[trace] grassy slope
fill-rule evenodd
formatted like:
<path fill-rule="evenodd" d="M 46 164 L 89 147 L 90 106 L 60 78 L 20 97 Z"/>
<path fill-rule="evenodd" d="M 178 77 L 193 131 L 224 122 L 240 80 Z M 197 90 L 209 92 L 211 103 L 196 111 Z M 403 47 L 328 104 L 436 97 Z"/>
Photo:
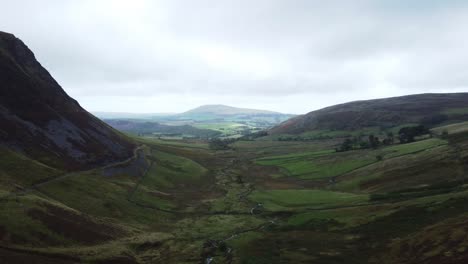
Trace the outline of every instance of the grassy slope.
<path fill-rule="evenodd" d="M 3 242 L 8 242 L 13 245 L 39 250 L 43 246 L 64 245 L 69 249 L 51 248 L 45 251 L 59 254 L 74 255 L 91 260 L 117 256 L 128 253 L 129 246 L 136 241 L 146 242 L 144 237 L 148 231 L 154 233 L 161 229 L 163 235 L 173 228 L 166 223 L 173 221 L 174 216 L 151 208 L 173 209 L 179 206 L 182 201 L 159 193 L 162 188 L 167 191 L 180 190 L 181 185 L 192 184 L 195 188 L 201 186 L 198 182 L 204 182 L 207 171 L 203 166 L 187 158 L 154 149 L 153 144 L 148 152 L 148 159 L 155 161 L 143 179 L 133 175 L 102 176 L 100 170 L 75 174 L 62 180 L 49 183 L 38 188 L 37 191 L 20 196 L 1 199 L 0 222 L 0 236 Z M 16 153 L 3 151 L 9 154 L 2 157 L 2 174 L 10 178 L 2 178 L 2 189 L 5 194 L 11 191 L 12 179 L 16 179 L 14 183 L 28 186 L 33 182 L 61 174 L 60 172 L 25 158 Z M 79 237 L 80 232 L 89 236 L 99 237 L 100 230 L 107 230 L 98 225 L 116 226 L 116 235 L 110 237 L 110 243 L 105 239 L 94 242 L 86 242 L 88 238 Z M 84 219 L 83 225 L 89 230 L 74 229 L 67 223 L 71 220 L 57 216 L 57 208 L 74 216 L 73 222 L 78 222 Z M 56 229 L 49 226 L 50 219 L 55 219 Z M 121 240 L 122 235 L 127 236 L 131 234 L 138 237 Z M 106 252 L 100 252 L 99 247 L 103 248 Z M 35 172 L 35 177 L 30 176 L 31 172 Z M 46 223 L 40 219 L 49 219 Z"/>
<path fill-rule="evenodd" d="M 453 94 L 422 94 L 380 99 L 350 102 L 321 109 L 286 121 L 271 129 L 270 133 L 275 135 L 282 134 L 299 134 L 312 131 L 323 130 L 340 131 L 338 130 L 357 131 L 374 127 L 379 127 L 388 129 L 397 126 L 410 123 L 423 123 L 427 126 L 432 127 L 448 122 L 452 123 L 466 121 L 468 117 L 466 110 L 467 93 L 457 93 Z"/>
<path fill-rule="evenodd" d="M 405 145 L 397 145 L 379 149 L 333 153 L 328 142 L 284 142 L 252 141 L 234 143 L 235 151 L 211 151 L 203 143 L 143 140 L 147 145 L 146 158 L 154 162 L 144 178 L 125 174 L 109 177 L 102 176 L 98 171 L 83 173 L 42 187 L 36 192 L 2 202 L 0 233 L 4 241 L 39 251 L 78 257 L 82 260 L 93 262 L 98 260 L 152 263 L 200 263 L 203 243 L 208 239 L 226 239 L 236 232 L 251 230 L 225 241 L 234 251 L 234 263 L 361 263 L 374 262 L 440 263 L 444 260 L 462 260 L 466 255 L 463 248 L 467 242 L 464 227 L 467 207 L 468 191 L 458 173 L 463 171 L 457 158 L 452 137 L 447 141 L 434 138 Z M 280 165 L 299 172 L 296 177 L 269 178 L 268 168 Z M 336 184 L 331 184 L 321 178 L 300 179 L 302 172 L 319 176 L 318 172 L 336 176 Z M 461 148 L 458 154 L 462 159 L 468 157 L 466 138 L 457 137 L 456 145 Z M 364 167 L 345 166 L 349 162 L 368 159 L 373 161 Z M 250 215 L 249 210 L 257 203 L 264 203 L 263 213 Z M 71 222 L 83 223 L 80 229 L 68 225 L 68 233 L 58 227 Z M 53 227 L 40 220 L 51 216 L 59 221 Z M 219 263 L 225 261 L 223 251 L 211 253 Z M 275 189 L 275 185 L 260 185 L 261 181 L 285 184 L 286 188 Z M 267 162 L 265 173 L 256 169 L 254 162 Z M 10 174 L 27 178 L 26 171 L 10 169 Z M 184 212 L 191 211 L 197 214 L 166 213 L 154 208 Z M 20 159 L 12 158 L 13 168 L 20 168 Z M 275 223 L 271 226 L 257 227 L 271 221 Z M 241 193 L 246 193 L 247 201 L 240 198 Z M 375 159 L 375 155 L 382 155 L 382 162 Z M 88 237 L 100 237 L 96 240 L 88 241 Z M 421 249 L 421 243 L 431 247 Z M 243 183 L 236 181 L 242 175 Z"/>
<path fill-rule="evenodd" d="M 262 203 L 267 210 L 293 210 L 298 207 L 304 207 L 311 208 L 330 207 L 352 205 L 362 203 L 368 201 L 368 196 L 366 195 L 355 194 L 339 192 L 334 192 L 323 190 L 264 190 L 262 191 L 255 191 L 248 197 L 252 200 L 256 202 Z"/>
<path fill-rule="evenodd" d="M 63 174 L 63 172 L 31 159 L 17 152 L 12 151 L 4 147 L 0 147 L 0 173 L 3 177 L 0 177 L 0 188 L 10 190 L 15 187 L 28 187 L 34 183 L 45 179 Z"/>
<path fill-rule="evenodd" d="M 440 135 L 441 134 L 445 131 L 446 131 L 450 134 L 459 133 L 468 131 L 468 122 L 460 122 L 462 123 L 457 123 L 439 127 L 432 129 L 432 131 Z"/>
<path fill-rule="evenodd" d="M 441 139 L 429 139 L 410 144 L 393 146 L 377 150 L 355 151 L 351 154 L 356 160 L 366 155 L 382 155 L 383 159 L 361 168 L 343 173 L 337 179 L 338 183 L 326 187 L 334 191 L 314 190 L 263 190 L 255 192 L 251 195 L 253 200 L 264 202 L 267 209 L 282 211 L 286 208 L 295 212 L 283 225 L 283 231 L 271 236 L 258 238 L 248 243 L 265 252 L 278 243 L 284 245 L 280 259 L 286 262 L 303 263 L 362 263 L 370 261 L 389 263 L 449 263 L 456 261 L 463 263 L 467 260 L 465 229 L 460 227 L 466 222 L 466 201 L 468 194 L 463 183 L 463 166 L 456 157 L 453 144 Z M 365 192 L 391 190 L 386 200 L 368 201 L 369 206 L 363 206 L 306 212 L 301 206 L 319 205 L 336 203 L 336 190 L 353 191 L 355 194 L 337 192 L 342 195 L 351 197 L 345 204 L 352 204 L 355 200 L 366 204 Z M 306 158 L 312 161 L 325 158 L 323 153 L 317 151 L 280 155 L 258 159 L 257 163 L 294 168 L 293 164 L 302 164 Z M 462 137 L 457 137 L 456 145 L 461 147 L 460 157 L 468 157 L 468 151 Z M 257 258 L 258 262 L 275 259 L 272 251 Z M 327 246 L 326 250 L 319 246 L 320 241 L 326 241 Z M 451 126 L 456 132 L 464 124 Z M 294 230 L 299 230 L 308 237 L 297 234 Z M 288 247 L 287 244 L 299 244 L 302 246 Z M 344 233 L 342 237 L 336 241 L 336 235 Z M 356 255 L 352 252 L 361 251 L 361 255 Z M 405 237 L 398 240 L 390 240 L 397 237 Z M 246 249 L 251 255 L 253 249 Z M 324 154 L 335 156 L 339 153 Z M 307 166 L 315 171 L 314 166 Z M 387 251 L 387 245 L 391 250 Z"/>
<path fill-rule="evenodd" d="M 439 183 L 456 179 L 459 173 L 458 169 L 459 165 L 453 158 L 452 148 L 448 146 L 446 141 L 432 140 L 427 140 L 389 148 L 382 151 L 383 160 L 349 173 L 343 175 L 339 178 L 335 188 L 340 190 L 353 191 L 363 191 L 370 192 L 395 190 L 414 187 L 423 186 L 433 183 Z"/>
<path fill-rule="evenodd" d="M 325 150 L 314 152 L 302 153 L 274 156 L 262 158 L 257 160 L 257 164 L 275 166 L 281 167 L 287 171 L 287 176 L 297 177 L 303 179 L 309 179 L 328 178 L 338 176 L 366 166 L 378 162 L 377 156 L 381 156 L 384 160 L 396 157 L 415 153 L 439 146 L 448 144 L 446 141 L 438 139 L 429 139 L 409 144 L 397 145 L 375 150 L 361 150 L 342 153 L 337 153 L 332 150 Z"/>
<path fill-rule="evenodd" d="M 145 186 L 156 188 L 163 188 L 165 189 L 174 187 L 178 184 L 195 184 L 201 180 L 203 176 L 207 171 L 207 169 L 192 160 L 157 150 L 152 150 L 151 156 L 155 164 L 150 168 L 148 175 L 142 182 Z"/>

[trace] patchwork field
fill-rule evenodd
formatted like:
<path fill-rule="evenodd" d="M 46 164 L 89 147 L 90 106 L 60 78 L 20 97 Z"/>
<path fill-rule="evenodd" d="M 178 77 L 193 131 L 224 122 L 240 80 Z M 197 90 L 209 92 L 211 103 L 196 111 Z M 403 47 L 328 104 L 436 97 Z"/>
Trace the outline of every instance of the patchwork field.
<path fill-rule="evenodd" d="M 381 148 L 374 150 L 360 150 L 338 153 L 333 150 L 326 150 L 293 154 L 266 157 L 255 160 L 257 164 L 262 165 L 276 166 L 284 169 L 284 176 L 290 176 L 302 179 L 310 179 L 329 178 L 339 176 L 352 171 L 380 161 L 423 151 L 440 146 L 446 145 L 448 142 L 440 139 L 428 139 L 408 144 L 404 144 Z"/>

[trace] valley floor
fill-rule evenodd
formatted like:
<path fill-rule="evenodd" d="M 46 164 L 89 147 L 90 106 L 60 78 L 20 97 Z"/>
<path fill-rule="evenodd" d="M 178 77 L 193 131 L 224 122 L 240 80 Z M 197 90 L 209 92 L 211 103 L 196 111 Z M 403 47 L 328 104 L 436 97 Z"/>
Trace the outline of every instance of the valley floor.
<path fill-rule="evenodd" d="M 229 150 L 212 150 L 204 142 L 173 141 L 137 139 L 142 144 L 132 159 L 102 168 L 81 172 L 67 173 L 51 168 L 6 149 L 1 149 L 0 174 L 0 263 L 466 263 L 468 259 L 468 136 L 456 132 L 448 138 L 432 138 L 408 144 L 335 153 L 336 140 L 296 141 L 236 141 Z"/>

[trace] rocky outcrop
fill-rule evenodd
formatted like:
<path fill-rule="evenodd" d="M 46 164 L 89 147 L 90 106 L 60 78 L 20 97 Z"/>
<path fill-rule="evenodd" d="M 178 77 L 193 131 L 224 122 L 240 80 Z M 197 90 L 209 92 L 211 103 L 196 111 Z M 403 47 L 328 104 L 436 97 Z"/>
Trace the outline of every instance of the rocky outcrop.
<path fill-rule="evenodd" d="M 22 152 L 31 157 L 49 165 L 70 170 L 90 168 L 119 160 L 124 160 L 133 155 L 134 144 L 119 133 L 83 109 L 78 102 L 69 96 L 35 58 L 31 50 L 20 40 L 11 34 L 0 32 L 0 144 Z"/>

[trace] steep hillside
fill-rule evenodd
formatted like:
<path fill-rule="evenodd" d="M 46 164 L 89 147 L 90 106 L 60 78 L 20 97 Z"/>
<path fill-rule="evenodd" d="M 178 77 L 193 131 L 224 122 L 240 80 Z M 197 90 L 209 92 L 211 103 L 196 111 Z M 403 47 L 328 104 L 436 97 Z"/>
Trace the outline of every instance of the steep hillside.
<path fill-rule="evenodd" d="M 131 156 L 134 145 L 114 130 L 84 110 L 75 100 L 68 96 L 60 86 L 35 58 L 35 56 L 23 42 L 11 34 L 0 32 L 0 144 L 23 153 L 46 164 L 65 169 L 79 169 L 92 167 Z"/>
<path fill-rule="evenodd" d="M 315 130 L 356 130 L 368 127 L 375 127 L 388 128 L 406 124 L 417 123 L 421 123 L 430 127 L 447 122 L 463 121 L 468 120 L 468 93 L 454 93 L 452 94 L 423 94 L 381 99 L 360 101 L 353 102 L 332 106 L 290 119 L 271 129 L 270 134 L 298 134 Z"/>

